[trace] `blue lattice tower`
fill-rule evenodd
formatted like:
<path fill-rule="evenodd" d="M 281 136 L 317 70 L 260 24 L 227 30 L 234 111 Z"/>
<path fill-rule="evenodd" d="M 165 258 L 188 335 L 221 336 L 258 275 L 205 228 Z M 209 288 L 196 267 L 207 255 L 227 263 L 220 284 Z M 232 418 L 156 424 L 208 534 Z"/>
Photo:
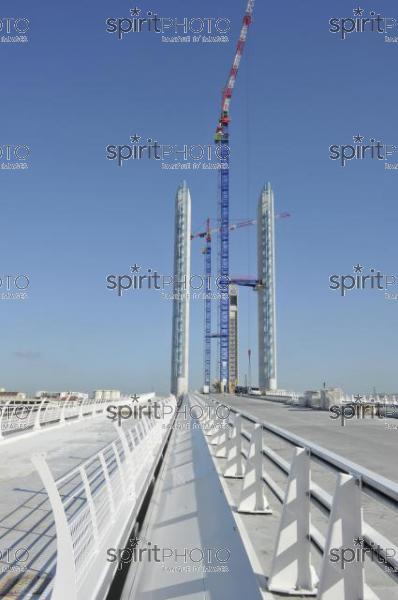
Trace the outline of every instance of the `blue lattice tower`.
<path fill-rule="evenodd" d="M 220 263 L 219 272 L 221 291 L 221 295 L 219 311 L 220 321 L 220 384 L 221 391 L 229 391 L 229 259 L 229 140 L 228 127 L 230 120 L 229 115 L 230 105 L 243 52 L 252 18 L 255 0 L 248 0 L 234 58 L 227 82 L 222 94 L 222 109 L 215 137 L 215 141 L 219 148 L 221 165 L 220 174 L 221 181 L 219 202 L 220 212 Z"/>
<path fill-rule="evenodd" d="M 205 299 L 204 303 L 205 317 L 204 344 L 204 386 L 210 391 L 211 371 L 211 291 L 211 284 L 212 266 L 211 261 L 212 257 L 211 250 L 211 242 L 210 219 L 207 219 L 206 245 L 203 251 L 204 255 L 205 289 Z"/>

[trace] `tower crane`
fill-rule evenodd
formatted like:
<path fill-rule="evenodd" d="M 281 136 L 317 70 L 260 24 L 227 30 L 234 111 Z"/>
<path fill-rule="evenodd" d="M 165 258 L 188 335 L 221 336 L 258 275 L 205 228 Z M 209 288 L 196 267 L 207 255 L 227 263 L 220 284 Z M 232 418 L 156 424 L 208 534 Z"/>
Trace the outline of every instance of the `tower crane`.
<path fill-rule="evenodd" d="M 210 219 L 208 218 L 206 222 L 206 230 L 195 234 L 191 235 L 191 240 L 198 238 L 205 238 L 206 242 L 205 246 L 202 251 L 204 255 L 205 288 L 204 311 L 204 390 L 210 390 L 211 370 L 211 338 L 221 338 L 219 333 L 211 334 L 211 287 L 212 265 L 211 259 L 212 253 L 212 234 L 219 231 L 219 227 L 210 229 Z M 257 224 L 256 219 L 252 219 L 229 225 L 229 230 L 234 231 L 241 228 Z"/>
<path fill-rule="evenodd" d="M 222 102 L 221 113 L 215 136 L 215 142 L 220 148 L 219 154 L 221 165 L 220 171 L 219 190 L 220 240 L 220 263 L 219 268 L 220 282 L 224 289 L 221 294 L 220 305 L 220 379 L 221 391 L 228 389 L 229 377 L 229 270 L 229 139 L 229 124 L 230 120 L 229 113 L 231 101 L 241 60 L 253 14 L 255 0 L 249 0 L 247 5 L 235 54 L 226 85 L 222 93 Z"/>
<path fill-rule="evenodd" d="M 220 227 L 212 228 L 210 230 L 210 219 L 207 219 L 206 223 L 207 227 L 205 231 L 202 231 L 191 235 L 191 240 L 198 238 L 206 238 L 207 236 L 220 231 Z M 236 223 L 229 224 L 229 230 L 231 231 L 252 225 L 256 225 L 257 221 L 256 219 L 250 219 L 252 220 L 247 220 Z"/>
<path fill-rule="evenodd" d="M 211 374 L 211 338 L 220 338 L 220 332 L 211 334 L 211 287 L 212 265 L 212 234 L 220 232 L 220 227 L 210 228 L 210 217 L 206 221 L 206 230 L 191 234 L 191 240 L 205 237 L 206 243 L 202 251 L 204 258 L 205 290 L 204 311 L 204 389 L 210 390 Z M 256 291 L 262 287 L 263 283 L 254 277 L 240 276 L 236 276 L 229 280 L 230 283 L 245 287 L 249 287 Z M 256 219 L 249 219 L 229 224 L 229 231 L 233 231 L 258 224 Z M 285 219 L 292 215 L 288 212 L 282 212 L 275 215 L 275 219 Z"/>

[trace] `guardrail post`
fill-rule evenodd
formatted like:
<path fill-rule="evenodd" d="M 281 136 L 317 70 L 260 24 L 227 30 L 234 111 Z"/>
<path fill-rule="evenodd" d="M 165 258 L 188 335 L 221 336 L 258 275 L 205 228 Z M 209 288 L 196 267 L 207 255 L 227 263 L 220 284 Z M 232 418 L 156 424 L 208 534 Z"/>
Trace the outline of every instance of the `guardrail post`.
<path fill-rule="evenodd" d="M 212 445 L 218 445 L 220 441 L 221 437 L 220 425 L 217 423 L 217 419 L 215 415 L 214 417 L 211 418 L 210 422 L 211 424 L 208 432 L 209 440 L 209 444 Z"/>
<path fill-rule="evenodd" d="M 315 585 L 317 581 L 316 575 L 311 563 L 310 518 L 310 460 L 308 450 L 296 447 L 295 455 L 290 468 L 288 481 L 274 552 L 268 583 L 268 591 L 291 595 L 316 595 L 317 591 Z"/>
<path fill-rule="evenodd" d="M 30 458 L 41 479 L 43 485 L 48 495 L 54 517 L 57 539 L 57 560 L 56 575 L 54 579 L 54 587 L 51 596 L 52 600 L 65 600 L 65 590 L 68 590 L 68 598 L 71 600 L 77 600 L 77 588 L 75 567 L 73 545 L 69 526 L 62 501 L 57 486 L 45 459 L 45 454 L 35 454 Z"/>
<path fill-rule="evenodd" d="M 221 424 L 217 423 L 218 419 L 217 411 L 219 403 L 213 402 L 213 405 L 208 404 L 209 408 L 209 417 L 211 424 L 208 435 L 210 436 L 209 444 L 214 445 L 218 445 L 220 441 L 221 436 L 220 425 Z M 214 416 L 210 418 L 211 411 L 214 410 Z"/>
<path fill-rule="evenodd" d="M 90 513 L 93 531 L 94 544 L 95 548 L 95 552 L 98 552 L 99 546 L 99 539 L 98 524 L 95 506 L 92 495 L 89 481 L 84 467 L 80 467 L 79 470 L 81 477 L 86 496 L 87 503 Z"/>
<path fill-rule="evenodd" d="M 148 434 L 147 433 L 149 440 L 150 451 L 154 457 L 156 454 L 156 449 L 158 441 L 158 430 L 157 423 L 154 423 Z"/>
<path fill-rule="evenodd" d="M 141 439 L 138 432 L 138 425 L 130 430 L 125 431 L 126 438 L 127 440 L 127 435 L 130 439 L 131 445 L 132 447 L 131 452 L 129 449 L 129 454 L 131 458 L 131 454 L 140 443 Z M 134 438 L 134 434 L 135 432 L 137 439 L 137 443 Z"/>
<path fill-rule="evenodd" d="M 6 418 L 6 414 L 8 419 L 8 404 L 11 402 L 9 401 L 2 405 L 1 404 L 0 424 L 0 440 L 4 437 L 3 432 L 3 420 L 5 423 Z"/>
<path fill-rule="evenodd" d="M 223 423 L 222 428 L 222 430 L 219 438 L 217 447 L 216 452 L 216 457 L 221 458 L 226 458 L 227 456 L 227 447 L 229 436 L 229 425 L 227 420 L 226 427 Z"/>
<path fill-rule="evenodd" d="M 98 456 L 103 470 L 108 497 L 111 514 L 111 520 L 114 521 L 115 519 L 115 504 L 113 496 L 109 473 L 105 458 L 103 452 L 100 452 Z"/>
<path fill-rule="evenodd" d="M 143 433 L 143 439 L 148 439 L 148 437 L 151 431 L 151 425 L 147 417 L 144 417 L 141 421 Z"/>
<path fill-rule="evenodd" d="M 77 421 L 79 413 L 78 406 L 78 402 L 77 400 L 73 400 L 71 403 L 71 406 L 73 410 L 73 414 L 71 415 L 73 418 L 73 422 L 75 422 Z M 76 418 L 77 416 L 77 419 Z"/>
<path fill-rule="evenodd" d="M 144 415 L 142 419 L 142 422 L 144 430 L 144 434 L 147 435 L 150 431 L 152 427 L 152 423 L 150 419 L 149 419 L 147 415 Z"/>
<path fill-rule="evenodd" d="M 135 498 L 136 494 L 136 490 L 134 472 L 132 462 L 132 452 L 130 450 L 126 434 L 120 425 L 119 427 L 115 421 L 114 425 L 119 436 L 123 449 L 125 460 L 124 459 L 125 469 L 125 479 L 127 492 L 129 496 Z M 132 445 L 134 451 L 134 441 L 132 437 Z"/>
<path fill-rule="evenodd" d="M 145 424 L 142 419 L 137 425 L 137 429 L 136 429 L 138 436 L 139 442 L 145 438 L 146 434 L 146 429 Z"/>
<path fill-rule="evenodd" d="M 80 406 L 79 419 L 79 421 L 83 420 L 84 416 L 84 409 L 86 404 L 86 400 L 84 399 L 83 399 Z"/>
<path fill-rule="evenodd" d="M 64 425 L 66 421 L 65 418 L 65 413 L 67 401 L 68 400 L 64 401 L 63 402 L 62 406 L 60 406 L 60 415 L 59 420 L 60 424 Z M 61 401 L 62 400 L 58 401 L 61 402 Z"/>
<path fill-rule="evenodd" d="M 259 424 L 255 424 L 253 432 L 251 437 L 250 444 L 249 454 L 246 462 L 244 479 L 238 508 L 238 512 L 260 514 L 271 514 L 272 512 L 268 503 L 264 488 L 264 484 L 262 476 L 262 428 Z"/>
<path fill-rule="evenodd" d="M 40 422 L 41 414 L 41 410 L 45 402 L 43 399 L 38 407 L 38 408 L 33 429 L 35 431 L 42 429 L 41 428 Z"/>
<path fill-rule="evenodd" d="M 210 436 L 211 434 L 212 420 L 210 417 L 210 405 L 207 405 L 203 403 L 200 403 L 199 405 L 202 411 L 202 427 L 203 432 L 206 437 Z M 200 421 L 201 419 L 197 419 Z"/>
<path fill-rule="evenodd" d="M 224 477 L 231 478 L 242 478 L 243 476 L 242 442 L 241 433 L 241 414 L 236 414 L 235 416 L 233 429 L 230 437 L 227 443 L 227 460 L 224 472 Z"/>
<path fill-rule="evenodd" d="M 124 471 L 122 465 L 121 458 L 119 452 L 117 448 L 117 444 L 113 441 L 112 446 L 113 450 L 118 469 L 122 487 L 123 489 L 123 495 L 125 496 L 127 490 L 126 485 L 126 480 Z M 124 459 L 127 460 L 127 457 Z"/>
<path fill-rule="evenodd" d="M 229 412 L 227 417 L 223 417 L 216 411 L 226 405 L 224 405 L 217 402 L 214 405 L 215 414 L 213 418 L 214 429 L 209 442 L 212 445 L 223 445 L 223 450 L 221 450 L 221 454 L 217 454 L 217 456 L 222 457 L 226 457 L 226 444 L 229 434 L 229 429 L 228 425 L 229 421 Z"/>
<path fill-rule="evenodd" d="M 20 405 L 16 404 L 13 404 L 11 408 L 11 404 L 9 407 L 10 410 L 12 408 L 11 413 L 9 410 L 8 414 L 9 422 L 9 427 L 8 429 L 11 433 L 15 431 L 14 424 L 15 424 L 15 420 L 14 417 L 16 418 L 18 417 L 15 417 L 17 409 Z"/>
<path fill-rule="evenodd" d="M 50 401 L 46 401 L 48 402 L 45 402 L 44 415 L 42 419 L 41 420 L 41 428 L 46 422 L 46 418 L 47 412 L 50 406 Z"/>
<path fill-rule="evenodd" d="M 337 481 L 329 521 L 329 525 L 326 539 L 320 577 L 317 600 L 334 600 L 337 596 L 340 600 L 365 599 L 364 558 L 362 550 L 362 522 L 361 493 L 358 480 L 350 475 L 339 473 Z"/>

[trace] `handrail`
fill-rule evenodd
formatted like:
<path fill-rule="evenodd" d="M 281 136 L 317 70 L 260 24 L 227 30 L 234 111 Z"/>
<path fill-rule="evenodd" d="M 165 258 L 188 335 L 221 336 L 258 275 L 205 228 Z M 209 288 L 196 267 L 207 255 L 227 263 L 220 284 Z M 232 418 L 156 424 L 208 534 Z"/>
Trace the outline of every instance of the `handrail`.
<path fill-rule="evenodd" d="M 100 400 L 88 399 L 77 401 L 69 400 L 54 402 L 44 399 L 39 403 L 35 404 L 27 402 L 15 404 L 6 403 L 0 406 L 0 445 L 19 439 L 20 435 L 32 435 L 52 427 L 65 425 L 66 423 L 81 422 L 84 418 L 96 416 L 105 412 L 108 407 L 113 405 L 117 406 L 131 404 L 131 398 L 123 397 L 118 400 Z M 154 397 L 155 392 L 140 394 L 140 402 L 146 402 Z"/>
<path fill-rule="evenodd" d="M 157 465 L 170 431 L 168 426 L 176 414 L 176 402 L 173 396 L 166 400 L 174 408 L 172 412 L 164 412 L 157 420 L 153 414 L 134 421 L 133 426 L 124 428 L 114 424 L 118 437 L 92 456 L 58 479 L 53 478 L 44 454 L 33 455 L 32 459 L 48 495 L 54 516 L 57 538 L 57 567 L 51 596 L 52 600 L 64 600 L 66 588 L 70 600 L 93 600 L 98 597 L 99 590 L 108 587 L 118 564 L 108 560 L 107 549 L 118 546 L 126 531 L 130 533 L 132 516 L 136 517 Z M 45 589 L 46 598 L 49 591 Z"/>
<path fill-rule="evenodd" d="M 398 484 L 310 441 L 277 426 L 261 421 L 245 411 L 239 411 L 224 402 L 220 402 L 210 397 L 199 397 L 197 401 L 210 407 L 222 405 L 229 409 L 224 421 L 228 424 L 227 434 L 221 434 L 217 419 L 206 418 L 212 428 L 208 442 L 216 446 L 215 456 L 227 458 L 227 465 L 237 465 L 244 458 L 246 466 L 238 512 L 273 513 L 262 490 L 264 482 L 283 505 L 268 584 L 268 590 L 294 596 L 300 588 L 304 594 L 315 595 L 321 600 L 331 581 L 341 581 L 345 594 L 341 596 L 342 600 L 352 599 L 349 590 L 357 589 L 355 597 L 365 597 L 369 590 L 363 572 L 364 556 L 351 566 L 342 568 L 330 559 L 331 549 L 340 539 L 340 545 L 352 553 L 351 546 L 357 546 L 357 539 L 394 573 L 393 577 L 397 579 L 398 567 L 398 546 L 365 521 L 362 515 L 363 493 L 396 510 L 398 506 Z M 332 496 L 311 479 L 310 460 L 318 462 L 337 473 L 336 487 Z M 287 442 L 293 446 L 295 453 L 291 463 L 263 443 L 262 431 L 268 432 Z M 328 531 L 326 537 L 310 522 L 310 499 L 328 515 Z M 318 588 L 315 575 L 305 579 L 312 568 L 307 540 L 311 541 L 323 555 Z M 287 490 L 282 489 L 273 479 L 263 460 L 265 456 L 288 477 Z M 229 475 L 225 471 L 224 477 L 238 477 L 229 466 Z M 298 563 L 303 567 L 296 581 Z M 253 427 L 243 428 L 244 421 Z M 299 581 L 306 581 L 307 585 L 299 585 Z M 244 449 L 242 439 L 248 444 Z M 302 491 L 297 492 L 299 483 Z"/>
<path fill-rule="evenodd" d="M 260 421 L 248 413 L 239 411 L 229 406 L 228 407 L 233 414 L 240 414 L 242 418 L 254 424 L 260 424 L 262 428 L 291 443 L 292 445 L 299 446 L 311 451 L 311 454 L 330 466 L 340 471 L 348 473 L 361 480 L 362 485 L 398 503 L 398 484 L 365 468 L 351 461 L 332 451 L 330 451 L 315 443 L 305 439 L 280 427 Z"/>

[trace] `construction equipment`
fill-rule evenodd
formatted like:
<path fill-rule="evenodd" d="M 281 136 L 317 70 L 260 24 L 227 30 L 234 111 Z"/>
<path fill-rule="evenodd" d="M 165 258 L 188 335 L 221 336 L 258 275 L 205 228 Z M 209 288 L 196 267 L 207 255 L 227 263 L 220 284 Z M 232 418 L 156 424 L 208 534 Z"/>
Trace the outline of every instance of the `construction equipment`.
<path fill-rule="evenodd" d="M 211 288 L 212 266 L 212 235 L 220 231 L 219 227 L 210 228 L 210 219 L 206 219 L 206 230 L 191 234 L 191 240 L 206 238 L 206 244 L 202 250 L 204 257 L 204 270 L 205 286 L 204 309 L 204 384 L 203 389 L 206 393 L 210 391 L 211 371 L 211 338 L 220 338 L 220 332 L 211 334 Z M 253 277 L 241 276 L 230 277 L 229 283 L 245 287 L 251 287 L 254 291 L 258 291 L 264 285 L 263 282 Z M 256 218 L 229 224 L 229 231 L 235 231 L 249 226 L 253 226 L 257 224 Z M 288 212 L 283 212 L 275 215 L 275 219 L 285 219 L 292 215 Z"/>
<path fill-rule="evenodd" d="M 250 219 L 252 220 L 248 220 L 236 223 L 229 224 L 229 230 L 232 231 L 241 228 L 256 224 L 258 222 L 254 219 Z M 208 229 L 204 231 L 196 233 L 191 235 L 191 240 L 198 238 L 205 238 L 208 234 L 212 234 L 220 231 L 219 227 Z M 210 227 L 209 222 L 211 221 L 208 219 L 206 223 L 208 227 Z"/>
<path fill-rule="evenodd" d="M 220 381 L 221 391 L 228 390 L 229 370 L 229 263 L 229 135 L 228 128 L 230 120 L 229 109 L 243 52 L 252 18 L 255 0 L 248 0 L 246 11 L 243 18 L 243 22 L 234 58 L 227 82 L 222 94 L 222 103 L 221 114 L 215 136 L 215 142 L 219 147 L 220 166 L 219 195 L 220 237 L 220 251 L 219 280 L 223 290 L 221 294 L 219 311 L 220 327 Z"/>
<path fill-rule="evenodd" d="M 211 241 L 210 218 L 207 219 L 206 245 L 203 251 L 205 258 L 205 266 L 204 270 L 205 274 L 205 282 L 204 317 L 205 321 L 204 342 L 204 393 L 210 393 L 211 365 Z"/>
<path fill-rule="evenodd" d="M 204 255 L 205 292 L 204 303 L 204 321 L 205 325 L 204 330 L 204 385 L 203 389 L 206 394 L 210 390 L 211 366 L 211 338 L 221 338 L 219 333 L 211 334 L 211 287 L 212 265 L 211 261 L 212 253 L 211 245 L 212 241 L 212 234 L 219 231 L 219 227 L 210 229 L 210 219 L 208 218 L 206 222 L 206 230 L 195 234 L 191 234 L 191 240 L 199 238 L 206 238 L 206 244 L 202 251 Z M 253 219 L 232 224 L 228 227 L 232 231 L 256 224 L 257 220 Z"/>

